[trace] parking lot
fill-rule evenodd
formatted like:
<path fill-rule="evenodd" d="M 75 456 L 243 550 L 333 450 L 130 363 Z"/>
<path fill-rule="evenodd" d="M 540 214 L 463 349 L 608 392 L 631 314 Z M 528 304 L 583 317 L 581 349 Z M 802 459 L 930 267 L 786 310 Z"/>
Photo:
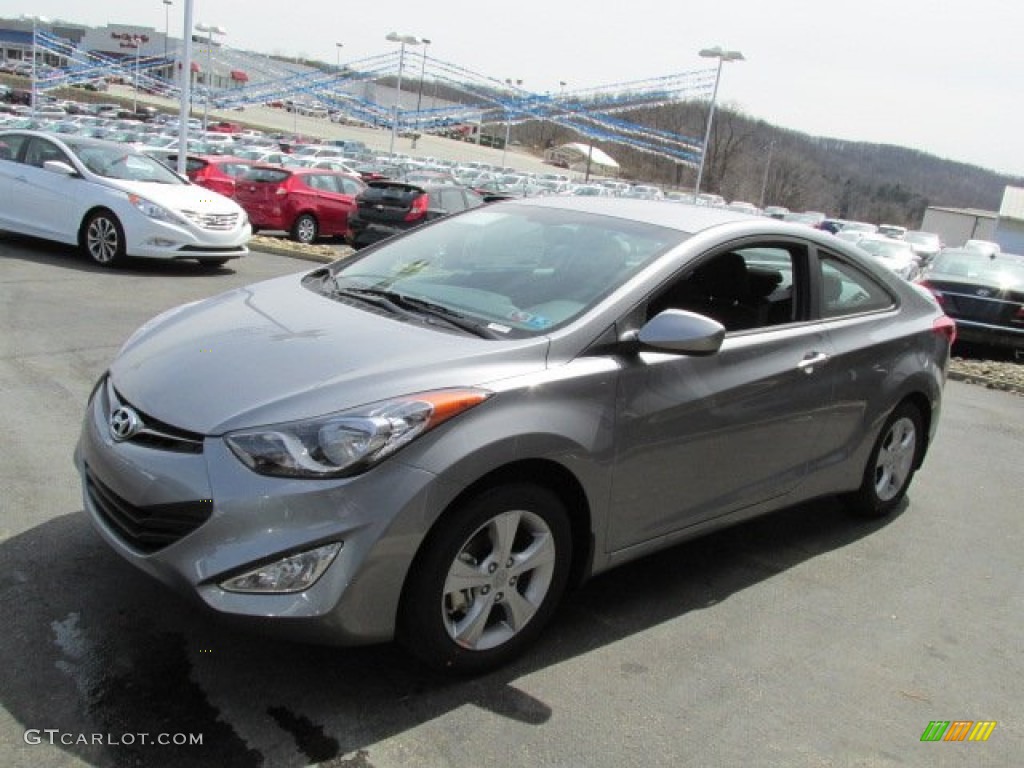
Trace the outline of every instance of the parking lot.
<path fill-rule="evenodd" d="M 6 627 L 0 639 L 0 764 L 7 766 L 395 766 L 811 766 L 1000 766 L 1017 764 L 1024 751 L 1024 714 L 1019 682 L 1024 675 L 1022 528 L 1024 397 L 950 381 L 937 440 L 904 505 L 887 520 L 865 522 L 848 517 L 833 499 L 804 505 L 667 551 L 601 576 L 568 596 L 555 623 L 528 656 L 502 671 L 478 679 L 454 681 L 432 677 L 391 646 L 349 649 L 311 647 L 242 632 L 217 622 L 125 564 L 94 535 L 84 514 L 71 456 L 88 392 L 127 335 L 161 310 L 266 278 L 306 270 L 311 264 L 258 252 L 211 273 L 193 264 L 137 263 L 122 271 L 103 270 L 65 248 L 0 234 L 0 425 L 5 438 L 0 465 L 0 600 Z M 922 743 L 922 733 L 934 721 L 996 721 L 987 742 Z M 144 740 L 201 733 L 202 744 L 160 745 Z"/>

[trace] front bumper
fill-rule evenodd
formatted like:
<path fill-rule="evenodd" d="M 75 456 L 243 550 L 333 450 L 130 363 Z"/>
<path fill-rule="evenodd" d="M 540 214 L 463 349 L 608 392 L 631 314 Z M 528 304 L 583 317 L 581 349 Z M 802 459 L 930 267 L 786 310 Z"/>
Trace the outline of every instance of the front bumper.
<path fill-rule="evenodd" d="M 392 460 L 354 478 L 321 481 L 272 478 L 250 472 L 218 437 L 203 437 L 199 451 L 170 448 L 157 442 L 114 441 L 109 428 L 111 405 L 122 405 L 111 388 L 101 384 L 89 402 L 74 460 L 82 478 L 84 507 L 91 522 L 102 538 L 127 561 L 178 591 L 198 599 L 212 610 L 248 622 L 259 622 L 293 637 L 351 645 L 391 639 L 402 587 L 413 556 L 425 532 L 427 499 L 435 476 Z M 225 579 L 258 566 L 330 542 L 342 542 L 341 551 L 320 579 L 303 592 L 280 594 L 250 594 L 230 592 L 219 586 Z"/>
<path fill-rule="evenodd" d="M 247 219 L 228 230 L 207 230 L 197 226 L 154 220 L 140 215 L 127 218 L 122 222 L 125 230 L 126 250 L 129 256 L 144 258 L 173 259 L 228 259 L 243 257 L 249 252 L 247 245 L 252 235 L 252 229 Z"/>

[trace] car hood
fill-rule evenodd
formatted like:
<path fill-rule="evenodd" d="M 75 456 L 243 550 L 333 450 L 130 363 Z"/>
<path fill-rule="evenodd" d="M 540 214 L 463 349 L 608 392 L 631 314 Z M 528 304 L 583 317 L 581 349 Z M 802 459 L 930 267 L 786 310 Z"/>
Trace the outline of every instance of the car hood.
<path fill-rule="evenodd" d="M 549 341 L 545 337 L 512 341 L 490 340 L 447 331 L 344 304 L 305 289 L 298 274 L 265 282 L 171 310 L 145 324 L 129 339 L 110 368 L 111 380 L 121 396 L 142 412 L 169 425 L 211 436 L 235 429 L 319 416 L 391 397 L 446 387 L 475 386 L 544 369 Z"/>
<path fill-rule="evenodd" d="M 104 184 L 131 194 L 135 194 L 159 205 L 175 210 L 188 210 L 206 214 L 219 213 L 238 213 L 242 209 L 230 199 L 210 190 L 195 184 L 162 184 L 151 182 L 130 181 L 115 179 L 104 179 Z"/>

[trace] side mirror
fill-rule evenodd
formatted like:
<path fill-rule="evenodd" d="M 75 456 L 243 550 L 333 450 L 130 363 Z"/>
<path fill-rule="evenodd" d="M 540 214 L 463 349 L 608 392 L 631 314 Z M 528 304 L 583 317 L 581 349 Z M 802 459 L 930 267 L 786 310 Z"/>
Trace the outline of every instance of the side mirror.
<path fill-rule="evenodd" d="M 77 171 L 67 163 L 63 161 L 54 160 L 44 161 L 43 168 L 46 170 L 55 173 L 71 176 L 77 175 Z"/>
<path fill-rule="evenodd" d="M 698 356 L 707 356 L 717 353 L 724 339 L 725 329 L 723 325 L 714 320 L 703 315 L 683 310 L 666 309 L 647 322 L 639 331 L 636 336 L 637 341 L 644 347 L 659 351 Z"/>

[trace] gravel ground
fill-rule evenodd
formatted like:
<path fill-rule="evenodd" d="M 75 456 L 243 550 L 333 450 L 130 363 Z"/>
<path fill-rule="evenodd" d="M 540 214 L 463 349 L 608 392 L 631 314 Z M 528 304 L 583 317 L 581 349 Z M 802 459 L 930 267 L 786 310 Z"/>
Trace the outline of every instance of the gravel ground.
<path fill-rule="evenodd" d="M 949 375 L 951 379 L 1024 395 L 1024 361 L 1014 361 L 1010 359 L 988 359 L 992 352 L 980 347 L 966 350 L 964 356 L 954 356 L 950 364 Z M 348 247 L 340 244 L 304 246 L 284 238 L 259 235 L 253 237 L 249 247 L 254 249 L 316 262 L 331 262 L 351 252 Z"/>
<path fill-rule="evenodd" d="M 951 379 L 982 385 L 988 388 L 1013 392 L 1019 395 L 1024 395 L 1024 362 L 1015 362 L 1011 360 L 1001 360 L 985 359 L 983 350 L 972 351 L 970 357 L 955 357 L 951 360 L 949 375 Z"/>

